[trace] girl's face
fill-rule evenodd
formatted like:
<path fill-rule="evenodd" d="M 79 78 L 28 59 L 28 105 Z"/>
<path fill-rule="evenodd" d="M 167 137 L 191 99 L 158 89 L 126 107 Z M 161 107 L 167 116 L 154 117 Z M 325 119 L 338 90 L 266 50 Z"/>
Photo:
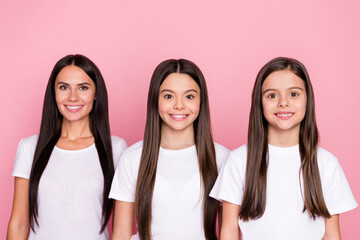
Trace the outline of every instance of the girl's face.
<path fill-rule="evenodd" d="M 264 116 L 268 123 L 268 129 L 269 133 L 292 133 L 299 135 L 300 123 L 304 118 L 306 111 L 307 98 L 305 85 L 304 81 L 289 70 L 282 70 L 280 71 L 275 71 L 268 76 L 263 83 L 262 88 L 262 103 Z"/>
<path fill-rule="evenodd" d="M 159 92 L 159 100 L 158 104 L 159 114 L 163 122 L 162 131 L 166 130 L 177 131 L 193 131 L 193 123 L 198 116 L 200 108 L 200 89 L 198 85 L 190 76 L 186 74 L 176 73 L 172 73 L 164 80 L 160 87 Z"/>
<path fill-rule="evenodd" d="M 67 121 L 71 122 L 84 120 L 88 121 L 90 112 L 91 112 L 93 106 L 93 102 L 95 98 L 95 94 L 96 88 L 94 83 L 88 75 L 80 68 L 74 65 L 70 65 L 63 68 L 59 73 L 56 79 L 55 84 L 55 95 L 57 106 L 59 110 L 63 117 L 63 121 Z"/>

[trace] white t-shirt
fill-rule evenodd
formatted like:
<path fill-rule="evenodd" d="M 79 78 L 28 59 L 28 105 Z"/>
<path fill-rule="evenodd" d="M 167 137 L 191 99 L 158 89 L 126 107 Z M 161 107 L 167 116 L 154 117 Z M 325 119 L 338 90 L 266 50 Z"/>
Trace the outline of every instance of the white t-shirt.
<path fill-rule="evenodd" d="M 267 185 L 266 206 L 264 214 L 260 219 L 245 222 L 239 219 L 238 223 L 243 235 L 243 240 L 258 240 L 263 239 L 290 240 L 318 240 L 322 239 L 325 229 L 325 221 L 323 217 L 318 217 L 314 220 L 307 211 L 303 213 L 304 203 L 300 186 L 299 171 L 301 163 L 298 145 L 291 147 L 276 147 L 269 144 L 269 162 L 267 176 Z M 318 147 L 318 165 L 325 202 L 331 215 L 341 213 L 355 208 L 357 204 L 353 196 L 348 183 L 342 169 L 337 160 L 333 155 L 322 148 Z M 231 152 L 210 194 L 213 197 L 221 201 L 223 200 L 234 204 L 241 205 L 243 196 L 246 166 L 247 146 L 246 144 Z"/>
<path fill-rule="evenodd" d="M 99 232 L 101 228 L 103 196 L 103 175 L 98 155 L 95 144 L 86 148 L 79 150 L 64 150 L 55 146 L 48 163 L 40 179 L 38 194 L 38 217 L 39 227 L 35 226 L 35 233 L 30 230 L 29 240 L 36 240 L 106 240 L 110 238 L 107 229 L 99 236 Z M 22 139 L 19 144 L 16 155 L 13 173 L 13 176 L 29 179 L 36 145 L 39 136 L 35 135 L 30 137 Z M 113 158 L 116 167 L 122 151 L 127 147 L 126 141 L 118 137 L 112 136 Z"/>
<path fill-rule="evenodd" d="M 205 239 L 202 220 L 203 212 L 203 193 L 201 186 L 196 147 L 195 145 L 188 148 L 177 150 L 168 150 L 160 147 L 158 163 L 155 183 L 152 202 L 152 222 L 151 229 L 152 239 L 157 240 L 198 240 Z M 142 150 L 143 142 L 141 141 L 130 147 L 122 154 L 119 165 L 115 173 L 109 197 L 121 201 L 134 202 L 138 172 Z M 230 151 L 221 145 L 215 144 L 217 163 L 219 170 L 226 159 Z M 138 235 L 134 235 L 131 239 L 139 239 Z"/>

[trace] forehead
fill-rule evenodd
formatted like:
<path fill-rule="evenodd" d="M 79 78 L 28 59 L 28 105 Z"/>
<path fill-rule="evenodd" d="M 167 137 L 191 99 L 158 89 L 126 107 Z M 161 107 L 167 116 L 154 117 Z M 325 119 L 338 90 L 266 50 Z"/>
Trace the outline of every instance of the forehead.
<path fill-rule="evenodd" d="M 305 81 L 300 78 L 290 70 L 279 70 L 281 71 L 276 71 L 270 74 L 264 81 L 262 85 L 262 89 L 263 91 L 267 89 L 274 89 L 279 90 L 297 87 L 301 88 L 305 90 Z"/>
<path fill-rule="evenodd" d="M 180 73 L 173 73 L 169 75 L 165 78 L 165 79 L 160 86 L 160 91 L 164 89 L 167 89 L 175 91 L 185 91 L 189 89 L 194 89 L 198 91 L 201 89 L 193 78 L 186 74 Z"/>
<path fill-rule="evenodd" d="M 74 65 L 70 65 L 65 67 L 58 73 L 55 83 L 62 81 L 60 82 L 68 82 L 66 83 L 75 82 L 88 82 L 93 83 L 92 79 L 84 72 L 81 68 Z"/>

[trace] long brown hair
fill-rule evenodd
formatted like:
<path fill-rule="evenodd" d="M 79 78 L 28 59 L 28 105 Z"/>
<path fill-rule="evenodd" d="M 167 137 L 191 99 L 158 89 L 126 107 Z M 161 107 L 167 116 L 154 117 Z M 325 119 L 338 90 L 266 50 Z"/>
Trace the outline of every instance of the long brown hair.
<path fill-rule="evenodd" d="M 303 191 L 304 207 L 303 212 L 308 211 L 310 215 L 314 218 L 318 216 L 329 217 L 331 216 L 326 206 L 323 195 L 317 161 L 317 155 L 318 133 L 315 115 L 315 103 L 313 90 L 308 73 L 304 65 L 296 59 L 278 57 L 268 62 L 258 73 L 253 89 L 248 131 L 247 161 L 245 181 L 245 187 L 239 216 L 242 220 L 257 219 L 261 217 L 265 211 L 266 201 L 266 195 L 268 156 L 268 137 L 267 122 L 263 114 L 262 99 L 262 85 L 266 78 L 272 73 L 276 71 L 289 70 L 304 81 L 307 95 L 306 114 L 300 125 L 299 140 L 299 149 L 301 160 L 300 174 L 302 174 L 304 187 Z"/>
<path fill-rule="evenodd" d="M 68 55 L 59 60 L 55 65 L 50 76 L 46 90 L 44 100 L 43 110 L 39 136 L 35 151 L 29 182 L 29 212 L 31 229 L 35 232 L 35 223 L 38 227 L 38 190 L 41 177 L 47 165 L 52 152 L 61 135 L 62 121 L 63 117 L 58 109 L 55 98 L 55 81 L 59 72 L 66 66 L 73 65 L 81 68 L 92 80 L 95 84 L 96 88 L 96 94 L 95 92 L 96 101 L 94 101 L 92 110 L 89 115 L 91 133 L 93 134 L 95 141 L 95 145 L 99 156 L 100 164 L 102 169 L 104 181 L 103 197 L 102 216 L 102 225 L 98 232 L 102 233 L 105 230 L 113 209 L 113 200 L 108 198 L 112 180 L 114 173 L 114 169 L 108 111 L 108 99 L 106 86 L 100 71 L 92 61 L 85 56 L 77 54 L 78 55 Z"/>
<path fill-rule="evenodd" d="M 158 160 L 161 136 L 161 127 L 162 121 L 159 115 L 158 108 L 159 92 L 160 86 L 167 76 L 173 73 L 181 73 L 189 75 L 200 87 L 200 112 L 193 124 L 194 128 L 195 141 L 197 152 L 202 185 L 204 190 L 203 195 L 203 212 L 204 230 L 206 239 L 217 239 L 215 226 L 218 207 L 217 201 L 208 196 L 218 175 L 215 152 L 211 130 L 209 103 L 208 99 L 206 83 L 203 75 L 200 70 L 195 64 L 188 60 L 182 59 L 177 60 L 169 59 L 159 64 L 154 71 L 150 84 L 148 95 L 147 110 L 147 115 L 141 159 L 137 180 L 135 201 L 138 232 L 141 240 L 151 240 L 152 201 L 153 191 L 155 182 L 157 165 Z"/>

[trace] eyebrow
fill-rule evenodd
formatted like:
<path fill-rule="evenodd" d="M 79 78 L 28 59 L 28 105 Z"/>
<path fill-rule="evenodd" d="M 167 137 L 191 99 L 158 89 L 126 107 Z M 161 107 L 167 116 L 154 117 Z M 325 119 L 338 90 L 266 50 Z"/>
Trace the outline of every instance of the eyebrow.
<path fill-rule="evenodd" d="M 87 82 L 83 82 L 83 83 L 76 84 L 79 86 L 83 85 L 87 85 L 91 86 L 91 84 Z M 71 85 L 65 82 L 58 82 L 57 85 L 63 84 L 64 85 L 68 85 L 66 86 Z"/>
<path fill-rule="evenodd" d="M 175 93 L 173 90 L 169 89 L 163 89 L 160 93 L 166 92 Z M 189 89 L 184 92 L 185 93 L 193 92 L 197 93 L 199 92 L 194 89 Z"/>
<path fill-rule="evenodd" d="M 304 91 L 303 88 L 299 87 L 291 87 L 286 90 L 296 90 L 294 89 Z M 277 89 L 267 89 L 261 94 L 265 94 L 266 92 L 273 91 L 277 91 Z"/>

